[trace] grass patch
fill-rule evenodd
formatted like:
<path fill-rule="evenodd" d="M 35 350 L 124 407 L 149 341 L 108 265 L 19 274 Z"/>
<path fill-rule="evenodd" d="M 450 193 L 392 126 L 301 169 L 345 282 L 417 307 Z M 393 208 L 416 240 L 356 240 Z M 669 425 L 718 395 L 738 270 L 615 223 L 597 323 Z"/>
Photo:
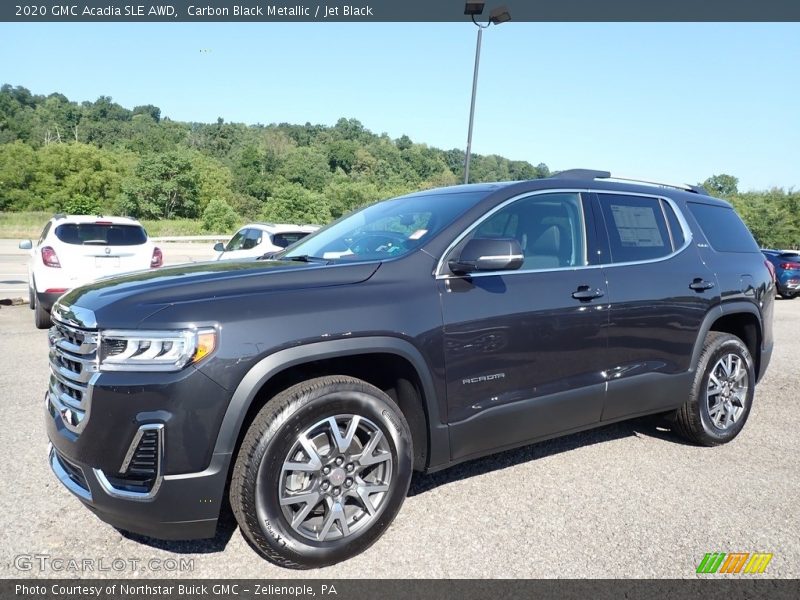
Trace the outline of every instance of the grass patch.
<path fill-rule="evenodd" d="M 48 212 L 0 212 L 0 238 L 27 239 L 38 239 L 46 223 L 53 215 Z"/>
<path fill-rule="evenodd" d="M 0 212 L 0 238 L 11 239 L 38 239 L 46 223 L 54 215 L 49 212 Z M 234 232 L 214 232 L 204 231 L 202 220 L 184 219 L 172 219 L 168 220 L 141 220 L 150 237 L 183 236 L 210 235 L 230 235 Z"/>

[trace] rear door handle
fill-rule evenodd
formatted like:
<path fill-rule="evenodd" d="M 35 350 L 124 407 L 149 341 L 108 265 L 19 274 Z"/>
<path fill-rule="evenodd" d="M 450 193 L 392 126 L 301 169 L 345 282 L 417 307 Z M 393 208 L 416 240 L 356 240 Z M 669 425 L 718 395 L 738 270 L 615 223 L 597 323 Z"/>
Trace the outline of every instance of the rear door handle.
<path fill-rule="evenodd" d="M 604 296 L 604 292 L 598 288 L 592 289 L 587 285 L 583 285 L 578 287 L 576 291 L 572 293 L 572 298 L 582 301 L 590 301 L 597 298 Z"/>
<path fill-rule="evenodd" d="M 689 285 L 690 289 L 700 292 L 710 289 L 714 287 L 714 283 L 705 280 L 701 278 L 695 278 L 691 284 Z"/>

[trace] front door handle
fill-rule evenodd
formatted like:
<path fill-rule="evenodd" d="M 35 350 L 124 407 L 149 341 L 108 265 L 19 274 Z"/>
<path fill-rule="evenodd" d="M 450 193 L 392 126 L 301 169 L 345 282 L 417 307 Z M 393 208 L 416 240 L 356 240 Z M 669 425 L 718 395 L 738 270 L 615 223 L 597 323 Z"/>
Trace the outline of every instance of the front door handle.
<path fill-rule="evenodd" d="M 590 301 L 597 298 L 604 296 L 604 292 L 598 288 L 592 289 L 587 285 L 583 285 L 578 287 L 576 291 L 572 293 L 572 298 L 582 301 Z"/>
<path fill-rule="evenodd" d="M 714 283 L 700 278 L 695 278 L 691 284 L 689 285 L 690 289 L 700 292 L 708 290 L 714 287 Z"/>

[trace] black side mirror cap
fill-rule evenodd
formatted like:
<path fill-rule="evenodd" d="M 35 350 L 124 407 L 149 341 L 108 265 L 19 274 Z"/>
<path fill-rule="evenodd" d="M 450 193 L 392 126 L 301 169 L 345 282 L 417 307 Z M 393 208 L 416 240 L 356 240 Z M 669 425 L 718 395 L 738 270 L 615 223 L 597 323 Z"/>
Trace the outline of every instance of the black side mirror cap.
<path fill-rule="evenodd" d="M 223 243 L 219 242 L 214 245 L 213 250 L 217 252 L 224 252 L 225 248 Z"/>
<path fill-rule="evenodd" d="M 449 261 L 448 266 L 455 275 L 465 275 L 476 272 L 487 272 L 513 270 L 519 269 L 524 261 L 524 256 L 519 242 L 512 238 L 473 238 L 464 246 L 458 257 Z"/>

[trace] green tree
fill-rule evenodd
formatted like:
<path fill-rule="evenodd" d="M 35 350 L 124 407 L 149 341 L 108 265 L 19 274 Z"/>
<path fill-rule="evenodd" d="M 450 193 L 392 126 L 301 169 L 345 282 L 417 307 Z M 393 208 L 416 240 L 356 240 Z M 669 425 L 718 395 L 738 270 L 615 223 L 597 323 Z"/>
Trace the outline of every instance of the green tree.
<path fill-rule="evenodd" d="M 122 181 L 130 172 L 133 159 L 128 153 L 99 148 L 92 145 L 72 142 L 48 144 L 38 150 L 36 179 L 31 188 L 35 199 L 33 204 L 27 208 L 37 210 L 66 210 L 67 205 L 76 195 L 90 198 L 105 212 L 110 210 L 120 192 Z"/>
<path fill-rule="evenodd" d="M 102 213 L 102 208 L 98 200 L 82 194 L 77 194 L 67 199 L 62 206 L 64 212 L 77 215 L 96 215 Z"/>
<path fill-rule="evenodd" d="M 167 153 L 150 155 L 142 158 L 136 166 L 132 175 L 123 182 L 120 208 L 129 215 L 142 218 L 153 218 L 194 217 L 198 214 L 199 178 L 193 167 L 191 157 L 188 151 L 176 151 Z"/>
<path fill-rule="evenodd" d="M 331 220 L 332 216 L 327 200 L 322 194 L 305 188 L 298 183 L 281 180 L 273 187 L 272 194 L 268 199 L 263 212 L 263 217 L 266 221 L 306 224 L 323 224 Z"/>
<path fill-rule="evenodd" d="M 327 157 L 321 148 L 314 147 L 298 147 L 288 154 L 279 172 L 289 182 L 296 183 L 309 190 L 320 192 L 332 177 Z"/>
<path fill-rule="evenodd" d="M 221 199 L 215 198 L 210 201 L 203 212 L 203 225 L 205 230 L 216 233 L 227 233 L 234 229 L 239 221 L 239 216 L 228 203 Z"/>
<path fill-rule="evenodd" d="M 739 179 L 733 176 L 726 174 L 722 174 L 718 175 L 714 175 L 705 180 L 702 185 L 710 194 L 719 197 L 729 197 L 738 193 L 738 187 Z"/>
<path fill-rule="evenodd" d="M 30 209 L 36 203 L 35 192 L 33 188 L 39 167 L 36 152 L 28 145 L 18 140 L 10 143 L 0 145 L 0 211 Z"/>

